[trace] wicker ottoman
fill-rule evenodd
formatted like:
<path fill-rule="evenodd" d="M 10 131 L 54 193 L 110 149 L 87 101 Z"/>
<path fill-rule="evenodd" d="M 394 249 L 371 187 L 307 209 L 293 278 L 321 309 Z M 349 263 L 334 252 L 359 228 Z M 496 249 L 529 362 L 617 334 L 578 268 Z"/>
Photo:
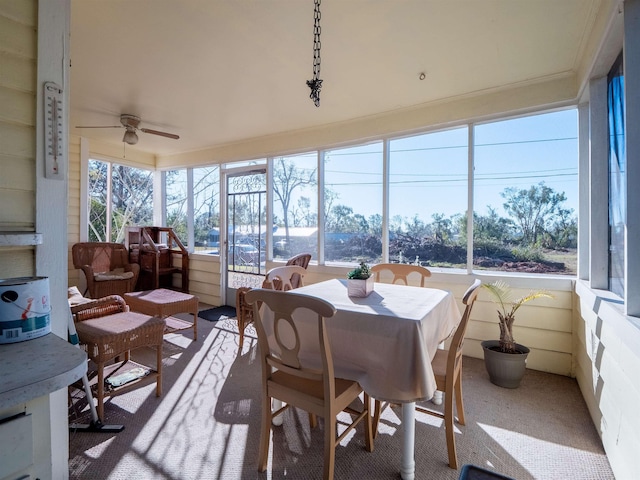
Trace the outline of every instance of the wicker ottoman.
<path fill-rule="evenodd" d="M 156 396 L 161 396 L 162 390 L 162 351 L 164 327 L 164 319 L 133 312 L 122 312 L 84 320 L 75 323 L 80 343 L 85 345 L 88 357 L 97 365 L 97 409 L 99 418 L 104 420 L 104 397 L 114 394 L 123 389 L 133 386 L 135 382 L 105 392 L 105 380 L 111 376 L 119 374 L 128 367 L 142 366 L 129 361 L 129 352 L 140 347 L 156 347 L 156 363 L 155 372 L 150 372 L 145 378 L 155 378 L 156 384 Z M 124 354 L 124 361 L 107 366 L 107 363 Z"/>
<path fill-rule="evenodd" d="M 198 298 L 193 295 L 166 289 L 158 289 L 136 292 L 132 292 L 124 294 L 124 298 L 131 310 L 155 316 L 159 316 L 165 319 L 166 324 L 165 329 L 166 333 L 193 328 L 193 334 L 194 342 L 197 338 Z M 193 323 L 170 316 L 177 313 L 191 313 L 193 316 Z"/>

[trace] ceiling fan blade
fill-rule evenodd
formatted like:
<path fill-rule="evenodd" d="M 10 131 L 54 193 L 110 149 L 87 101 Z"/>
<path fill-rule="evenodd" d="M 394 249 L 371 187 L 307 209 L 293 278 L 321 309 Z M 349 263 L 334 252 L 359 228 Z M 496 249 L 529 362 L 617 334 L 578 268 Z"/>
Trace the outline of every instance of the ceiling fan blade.
<path fill-rule="evenodd" d="M 175 134 L 168 133 L 150 129 L 144 128 L 140 128 L 141 132 L 148 133 L 165 137 L 173 139 L 179 139 L 179 136 Z"/>
<path fill-rule="evenodd" d="M 75 126 L 75 128 L 124 128 L 120 125 L 113 125 L 111 126 Z"/>

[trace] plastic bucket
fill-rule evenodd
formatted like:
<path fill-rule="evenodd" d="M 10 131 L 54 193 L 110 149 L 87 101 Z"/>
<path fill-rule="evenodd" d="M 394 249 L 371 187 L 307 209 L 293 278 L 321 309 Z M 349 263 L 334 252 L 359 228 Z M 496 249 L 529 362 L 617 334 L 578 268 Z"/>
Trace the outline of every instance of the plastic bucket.
<path fill-rule="evenodd" d="M 0 345 L 34 339 L 45 335 L 51 332 L 50 317 L 51 308 L 50 301 L 49 279 L 45 277 L 19 277 L 21 278 L 0 279 Z"/>

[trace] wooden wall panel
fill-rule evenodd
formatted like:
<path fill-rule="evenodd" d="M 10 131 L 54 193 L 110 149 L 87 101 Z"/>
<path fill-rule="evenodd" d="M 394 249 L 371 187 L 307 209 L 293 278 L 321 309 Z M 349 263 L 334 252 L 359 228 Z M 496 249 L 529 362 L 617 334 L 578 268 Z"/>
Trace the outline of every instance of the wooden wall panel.
<path fill-rule="evenodd" d="M 0 189 L 5 189 L 35 191 L 35 181 L 33 174 L 35 167 L 35 162 L 34 158 L 24 158 L 2 154 L 0 152 Z"/>
<path fill-rule="evenodd" d="M 35 154 L 36 76 L 37 38 L 35 25 L 37 20 L 37 2 L 28 1 L 0 2 L 0 98 L 0 180 L 0 231 L 16 231 L 35 232 Z M 0 252 L 0 269 L 2 278 L 32 276 L 35 271 L 35 247 L 1 247 Z"/>
<path fill-rule="evenodd" d="M 36 58 L 37 46 L 37 34 L 34 26 L 18 22 L 4 15 L 0 14 L 0 43 L 3 51 L 18 57 L 32 58 Z M 6 3 L 19 3 L 17 2 L 3 2 Z"/>

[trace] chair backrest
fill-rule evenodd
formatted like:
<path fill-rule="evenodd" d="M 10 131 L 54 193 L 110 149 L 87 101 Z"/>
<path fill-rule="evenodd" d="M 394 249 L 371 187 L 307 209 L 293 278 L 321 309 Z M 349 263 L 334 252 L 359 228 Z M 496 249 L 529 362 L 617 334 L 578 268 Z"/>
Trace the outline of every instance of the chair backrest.
<path fill-rule="evenodd" d="M 265 277 L 262 287 L 274 290 L 286 291 L 303 286 L 303 278 L 306 273 L 305 268 L 297 265 L 291 265 L 289 266 L 285 266 L 275 267 L 268 271 Z"/>
<path fill-rule="evenodd" d="M 129 263 L 128 258 L 128 253 L 124 244 L 108 242 L 83 242 L 72 245 L 72 256 L 74 267 L 79 269 L 86 265 L 91 266 L 94 273 L 108 272 L 123 267 Z"/>
<path fill-rule="evenodd" d="M 288 259 L 285 265 L 290 266 L 297 265 L 307 269 L 312 256 L 308 253 L 302 253 L 292 257 Z M 302 278 L 299 274 L 295 273 L 291 278 L 291 284 L 292 288 L 298 288 L 303 286 Z M 278 290 L 282 290 L 282 286 L 277 278 L 273 283 L 273 289 Z"/>
<path fill-rule="evenodd" d="M 270 379 L 273 368 L 288 374 L 303 378 L 324 382 L 326 395 L 328 389 L 333 389 L 333 380 L 334 374 L 332 357 L 327 337 L 325 319 L 333 316 L 336 311 L 335 307 L 326 301 L 313 296 L 296 294 L 263 288 L 247 291 L 245 297 L 246 301 L 254 307 L 254 321 L 257 333 L 264 379 Z M 307 309 L 314 313 L 316 317 L 317 334 L 323 366 L 322 370 L 305 367 L 301 361 L 300 356 L 301 341 L 297 323 L 293 318 L 294 311 L 299 309 Z M 265 320 L 261 313 L 265 307 L 273 314 L 273 323 L 267 327 Z M 273 341 L 269 342 L 267 331 L 273 332 Z"/>
<path fill-rule="evenodd" d="M 476 279 L 472 285 L 468 288 L 463 297 L 463 302 L 465 309 L 460 322 L 453 336 L 449 350 L 447 361 L 447 378 L 453 378 L 454 373 L 459 373 L 461 366 L 462 349 L 464 338 L 473 305 L 477 297 L 479 288 L 482 280 Z"/>
<path fill-rule="evenodd" d="M 404 282 L 405 285 L 409 285 L 408 280 L 409 275 L 420 276 L 420 287 L 424 287 L 426 279 L 431 276 L 431 272 L 426 268 L 418 265 L 408 264 L 380 263 L 372 266 L 370 270 L 375 276 L 375 281 L 380 282 L 384 272 L 390 272 L 393 276 L 392 283 Z"/>
<path fill-rule="evenodd" d="M 300 266 L 306 269 L 308 266 L 311 259 L 311 254 L 306 253 L 302 253 L 289 258 L 286 264 L 287 266 L 296 265 Z"/>

